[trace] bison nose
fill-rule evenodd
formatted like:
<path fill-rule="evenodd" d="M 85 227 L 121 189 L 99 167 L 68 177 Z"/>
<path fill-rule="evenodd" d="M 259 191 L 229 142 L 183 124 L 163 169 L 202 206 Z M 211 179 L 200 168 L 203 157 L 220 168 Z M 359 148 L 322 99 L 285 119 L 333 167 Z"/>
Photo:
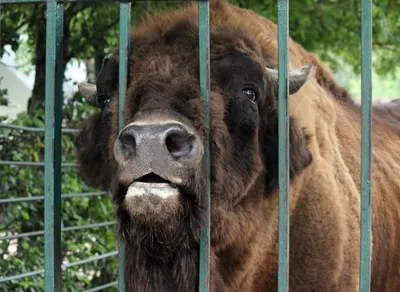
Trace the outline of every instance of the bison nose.
<path fill-rule="evenodd" d="M 118 162 L 130 161 L 136 164 L 158 165 L 162 164 L 166 166 L 173 161 L 186 162 L 197 160 L 200 153 L 200 145 L 199 140 L 193 132 L 188 127 L 183 124 L 176 122 L 164 123 L 145 123 L 137 122 L 129 125 L 122 130 L 116 142 L 115 149 L 115 155 Z"/>
<path fill-rule="evenodd" d="M 174 159 L 185 158 L 192 158 L 196 154 L 197 142 L 195 135 L 189 133 L 184 127 L 181 126 L 177 127 L 172 127 L 166 132 L 165 139 L 165 146 L 170 154 Z"/>

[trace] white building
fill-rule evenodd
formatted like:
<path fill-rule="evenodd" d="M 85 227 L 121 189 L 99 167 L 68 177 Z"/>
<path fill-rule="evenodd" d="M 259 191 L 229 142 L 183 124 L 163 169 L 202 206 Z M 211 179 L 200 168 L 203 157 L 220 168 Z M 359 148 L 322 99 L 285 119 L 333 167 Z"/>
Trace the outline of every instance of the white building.
<path fill-rule="evenodd" d="M 9 94 L 5 97 L 8 99 L 8 106 L 0 106 L 0 116 L 8 116 L 6 123 L 16 118 L 18 113 L 22 112 L 27 110 L 27 106 L 28 100 L 31 96 L 31 92 L 33 88 L 35 73 L 33 66 L 28 75 L 24 74 L 21 69 L 16 69 L 15 54 L 10 48 L 10 46 L 5 46 L 6 53 L 0 58 L 0 89 L 7 89 Z M 70 98 L 78 90 L 76 85 L 72 84 L 75 82 L 81 82 L 86 80 L 86 68 L 84 64 L 79 64 L 75 61 L 68 63 L 65 76 L 69 81 L 64 82 L 63 86 L 64 96 Z"/>
<path fill-rule="evenodd" d="M 0 116 L 8 116 L 8 120 L 16 119 L 17 114 L 27 109 L 27 102 L 31 95 L 32 88 L 32 84 L 29 84 L 27 80 L 14 68 L 8 66 L 2 62 L 0 65 L 0 88 L 9 90 L 6 96 L 8 100 L 8 106 L 0 105 Z"/>

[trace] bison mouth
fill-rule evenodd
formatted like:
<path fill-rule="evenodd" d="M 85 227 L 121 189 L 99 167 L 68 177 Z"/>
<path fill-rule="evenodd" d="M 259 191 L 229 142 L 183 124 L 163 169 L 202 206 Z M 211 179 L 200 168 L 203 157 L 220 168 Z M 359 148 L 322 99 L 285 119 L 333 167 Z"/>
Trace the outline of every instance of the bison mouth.
<path fill-rule="evenodd" d="M 179 190 L 177 186 L 153 173 L 151 173 L 140 178 L 134 181 L 128 188 L 127 192 L 126 197 L 147 196 L 155 196 L 161 199 L 165 199 L 171 196 L 175 196 L 179 195 Z"/>
<path fill-rule="evenodd" d="M 181 198 L 182 190 L 176 185 L 169 181 L 162 178 L 154 173 L 151 173 L 134 180 L 127 189 L 123 204 L 124 208 L 132 218 L 144 223 L 151 224 L 161 223 L 174 216 L 176 216 L 182 209 Z"/>

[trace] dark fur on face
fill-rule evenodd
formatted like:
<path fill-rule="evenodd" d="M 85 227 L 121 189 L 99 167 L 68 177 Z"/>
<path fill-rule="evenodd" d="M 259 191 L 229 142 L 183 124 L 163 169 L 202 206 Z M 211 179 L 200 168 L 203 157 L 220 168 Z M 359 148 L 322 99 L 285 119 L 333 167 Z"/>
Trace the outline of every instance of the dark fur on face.
<path fill-rule="evenodd" d="M 222 26 L 211 30 L 211 158 L 212 165 L 211 186 L 213 210 L 220 207 L 225 208 L 239 204 L 250 195 L 261 200 L 263 196 L 271 194 L 277 184 L 278 151 L 277 108 L 275 90 L 277 85 L 267 77 L 264 68 L 267 64 L 262 58 L 259 45 L 247 32 Z M 98 98 L 111 97 L 111 102 L 104 105 L 101 113 L 85 121 L 76 143 L 81 172 L 90 184 L 103 186 L 112 192 L 117 209 L 120 235 L 126 240 L 126 277 L 127 291 L 189 292 L 197 290 L 198 266 L 198 252 L 201 222 L 202 198 L 204 194 L 205 176 L 200 163 L 197 170 L 189 171 L 181 188 L 182 194 L 179 199 L 180 212 L 166 218 L 163 224 L 151 224 L 133 219 L 124 206 L 124 199 L 130 181 L 121 180 L 112 152 L 118 132 L 118 101 L 117 97 L 118 77 L 118 55 L 116 51 L 104 64 L 97 80 Z M 187 123 L 196 130 L 203 140 L 206 129 L 202 119 L 203 102 L 199 92 L 198 28 L 195 21 L 186 19 L 152 34 L 139 33 L 131 38 L 130 72 L 127 96 L 123 116 L 126 125 L 139 114 L 143 115 L 157 111 L 164 111 Z M 311 163 L 312 157 L 307 147 L 307 137 L 292 119 L 290 131 L 291 179 Z M 224 291 L 224 285 L 218 272 L 219 260 L 212 251 L 212 291 Z M 248 192 L 259 177 L 261 172 L 265 191 L 255 195 Z M 213 212 L 212 222 L 220 220 Z M 251 100 L 253 92 L 256 100 Z"/>

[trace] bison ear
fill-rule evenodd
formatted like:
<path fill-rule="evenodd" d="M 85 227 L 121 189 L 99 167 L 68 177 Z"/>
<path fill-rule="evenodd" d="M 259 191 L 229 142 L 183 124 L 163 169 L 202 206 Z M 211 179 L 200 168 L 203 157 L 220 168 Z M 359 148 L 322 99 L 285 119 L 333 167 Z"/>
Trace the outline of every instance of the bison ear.
<path fill-rule="evenodd" d="M 273 117 L 261 125 L 259 134 L 261 155 L 265 172 L 265 183 L 266 193 L 270 192 L 278 186 L 278 120 L 277 115 L 273 115 Z M 289 140 L 290 139 L 289 149 L 290 169 L 290 179 L 291 181 L 313 162 L 312 154 L 308 148 L 309 136 L 302 129 L 298 127 L 296 121 L 290 116 Z"/>
<path fill-rule="evenodd" d="M 96 84 L 82 83 L 78 84 L 78 88 L 80 92 L 88 102 L 90 104 L 95 107 L 101 107 L 102 102 L 101 98 L 106 98 L 110 100 L 112 95 L 117 88 L 118 84 L 118 69 L 119 71 L 118 62 L 118 56 L 112 55 L 108 55 L 103 60 L 102 67 L 97 77 Z"/>
<path fill-rule="evenodd" d="M 95 84 L 83 83 L 79 83 L 78 85 L 78 89 L 79 91 L 88 102 L 91 105 L 95 107 L 98 107 L 97 100 L 97 91 L 96 86 Z"/>
<path fill-rule="evenodd" d="M 309 78 L 310 73 L 314 70 L 314 66 L 309 64 L 302 67 L 288 72 L 289 82 L 289 95 L 295 94 L 297 92 L 304 86 Z M 266 67 L 266 71 L 268 76 L 272 79 L 274 83 L 278 84 L 278 71 L 279 70 Z M 277 92 L 278 88 L 276 85 L 276 90 Z"/>

